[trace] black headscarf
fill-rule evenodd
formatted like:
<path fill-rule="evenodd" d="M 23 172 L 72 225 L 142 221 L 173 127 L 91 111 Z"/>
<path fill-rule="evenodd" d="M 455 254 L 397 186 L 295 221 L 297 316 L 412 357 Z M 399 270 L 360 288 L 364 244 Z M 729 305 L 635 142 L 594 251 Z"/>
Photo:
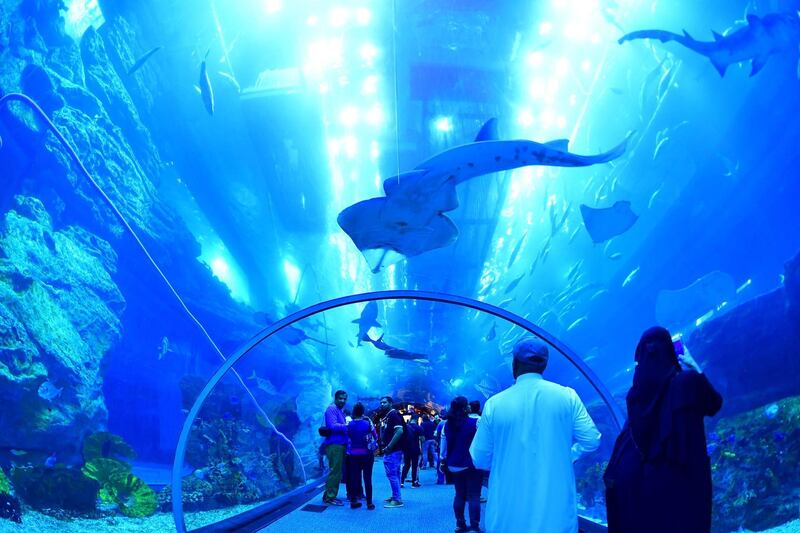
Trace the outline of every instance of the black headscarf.
<path fill-rule="evenodd" d="M 643 333 L 636 349 L 635 358 L 637 365 L 634 373 L 633 384 L 627 396 L 628 420 L 634 441 L 646 460 L 658 456 L 660 445 L 671 432 L 671 427 L 665 427 L 660 418 L 660 404 L 672 380 L 681 370 L 670 333 L 664 327 L 652 327 Z"/>

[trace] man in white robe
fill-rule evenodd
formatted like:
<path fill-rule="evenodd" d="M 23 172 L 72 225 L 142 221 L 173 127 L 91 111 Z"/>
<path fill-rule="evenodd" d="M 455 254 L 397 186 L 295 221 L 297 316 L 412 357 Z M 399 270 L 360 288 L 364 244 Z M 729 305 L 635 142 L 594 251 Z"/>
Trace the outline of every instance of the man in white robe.
<path fill-rule="evenodd" d="M 528 337 L 521 340 L 514 346 L 512 368 L 517 383 L 487 400 L 470 451 L 475 467 L 490 471 L 485 523 L 486 533 L 578 533 L 575 480 L 573 463 L 582 453 L 597 450 L 601 436 L 575 390 L 542 379 L 542 373 L 547 365 L 549 354 L 547 346 L 536 338 Z"/>

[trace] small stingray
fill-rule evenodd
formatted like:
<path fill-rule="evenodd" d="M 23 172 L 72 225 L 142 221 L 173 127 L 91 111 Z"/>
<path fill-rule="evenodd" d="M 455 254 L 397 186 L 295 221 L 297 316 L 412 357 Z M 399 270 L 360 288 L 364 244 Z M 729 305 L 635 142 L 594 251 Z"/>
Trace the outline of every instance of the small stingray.
<path fill-rule="evenodd" d="M 594 243 L 601 243 L 625 232 L 633 226 L 638 217 L 631 209 L 631 203 L 628 201 L 617 201 L 612 207 L 599 209 L 589 207 L 583 204 L 580 207 L 581 212 L 585 226 Z"/>
<path fill-rule="evenodd" d="M 288 344 L 293 346 L 297 345 L 306 340 L 310 340 L 323 345 L 334 346 L 334 345 L 309 336 L 301 329 L 291 326 L 289 326 L 276 333 L 276 336 Z"/>

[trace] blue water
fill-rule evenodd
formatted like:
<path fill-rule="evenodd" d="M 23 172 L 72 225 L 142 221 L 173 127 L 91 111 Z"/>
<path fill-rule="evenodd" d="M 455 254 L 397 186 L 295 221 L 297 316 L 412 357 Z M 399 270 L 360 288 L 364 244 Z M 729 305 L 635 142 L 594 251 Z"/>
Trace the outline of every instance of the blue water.
<path fill-rule="evenodd" d="M 0 94 L 25 93 L 41 107 L 99 187 L 95 188 L 43 121 L 23 101 L 4 99 L 0 114 L 0 215 L 0 394 L 7 406 L 0 420 L 0 460 L 7 476 L 27 464 L 73 472 L 92 461 L 82 443 L 95 432 L 109 431 L 135 450 L 136 459 L 105 453 L 101 457 L 137 465 L 143 481 L 162 491 L 183 426 L 198 394 L 220 365 L 268 326 L 311 305 L 360 292 L 411 289 L 480 300 L 530 321 L 587 365 L 594 383 L 560 355 L 553 357 L 545 377 L 577 389 L 604 434 L 602 450 L 578 464 L 580 502 L 586 514 L 603 519 L 601 465 L 609 456 L 617 429 L 598 389 L 623 406 L 632 375 L 633 351 L 643 329 L 658 323 L 679 334 L 727 402 L 708 428 L 751 426 L 753 437 L 710 447 L 715 471 L 715 530 L 764 529 L 790 521 L 788 495 L 799 488 L 789 460 L 769 463 L 776 454 L 796 459 L 794 401 L 800 395 L 793 352 L 798 333 L 798 228 L 800 108 L 797 1 L 656 2 L 561 0 L 543 2 L 315 1 L 174 2 L 68 2 L 68 11 L 11 0 L 0 0 Z M 187 441 L 184 469 L 200 497 L 186 512 L 267 501 L 317 476 L 320 416 L 337 388 L 374 410 L 383 394 L 426 411 L 441 409 L 457 394 L 482 401 L 511 384 L 510 349 L 524 331 L 501 318 L 440 302 L 385 299 L 367 326 L 372 343 L 358 334 L 364 303 L 340 307 L 301 320 L 259 344 L 233 366 L 198 410 Z M 709 42 L 720 32 L 719 52 L 652 39 L 616 42 L 626 32 L 661 29 Z M 15 494 L 32 509 L 47 507 L 18 487 Z M 604 210 L 598 222 L 586 222 L 580 206 Z M 597 156 L 621 146 L 625 152 L 579 161 L 570 155 Z M 474 142 L 483 124 L 496 117 L 497 136 L 488 129 Z M 352 228 L 336 217 L 354 205 Z M 550 151 L 544 159 L 525 161 L 529 150 Z M 726 53 L 738 60 L 718 72 Z M 763 415 L 769 405 L 780 405 L 776 417 Z M 753 465 L 773 477 L 752 477 Z M 788 13 L 782 23 L 764 16 Z M 723 486 L 748 496 L 736 500 Z M 161 498 L 158 512 L 172 510 Z"/>

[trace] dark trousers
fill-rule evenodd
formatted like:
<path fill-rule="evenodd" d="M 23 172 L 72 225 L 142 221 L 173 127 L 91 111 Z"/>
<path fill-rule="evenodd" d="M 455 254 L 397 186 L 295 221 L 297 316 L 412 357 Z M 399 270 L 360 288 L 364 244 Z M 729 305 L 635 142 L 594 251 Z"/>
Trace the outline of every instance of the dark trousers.
<path fill-rule="evenodd" d="M 404 454 L 404 462 L 401 479 L 404 483 L 410 468 L 411 469 L 412 477 L 412 482 L 418 482 L 418 467 L 420 456 L 419 452 L 415 453 L 406 451 Z"/>
<path fill-rule="evenodd" d="M 457 526 L 466 526 L 465 515 L 465 503 L 469 508 L 470 526 L 476 528 L 480 522 L 480 495 L 483 476 L 483 472 L 471 467 L 468 469 L 452 473 L 455 490 L 455 494 L 453 505 Z"/>
<path fill-rule="evenodd" d="M 368 505 L 372 503 L 373 490 L 372 483 L 372 474 L 374 462 L 374 457 L 372 453 L 361 455 L 352 455 L 348 456 L 349 460 L 348 467 L 348 492 L 351 503 L 357 501 L 358 497 L 361 493 L 361 482 L 363 476 L 364 491 Z"/>

